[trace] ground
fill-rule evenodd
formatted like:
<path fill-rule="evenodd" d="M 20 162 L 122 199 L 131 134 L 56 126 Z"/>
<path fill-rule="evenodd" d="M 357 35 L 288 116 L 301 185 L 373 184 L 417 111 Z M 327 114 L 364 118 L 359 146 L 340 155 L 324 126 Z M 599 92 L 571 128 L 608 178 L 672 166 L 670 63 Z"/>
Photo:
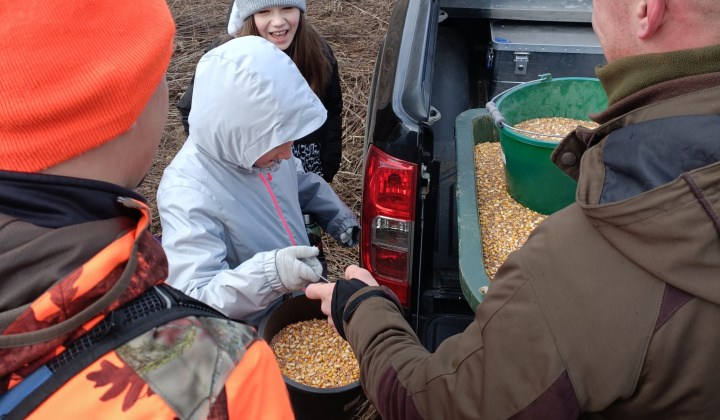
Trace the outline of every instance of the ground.
<path fill-rule="evenodd" d="M 378 49 L 386 31 L 391 11 L 395 0 L 306 0 L 307 18 L 331 46 L 338 61 L 344 102 L 343 117 L 343 157 L 340 169 L 331 185 L 347 205 L 359 215 L 361 194 L 363 137 L 370 85 Z M 186 139 L 175 105 L 185 90 L 206 47 L 225 32 L 230 0 L 167 0 L 176 23 L 177 30 L 174 51 L 167 74 L 170 98 L 167 123 L 157 155 L 140 192 L 149 199 L 154 214 L 152 230 L 155 235 L 163 236 L 155 204 L 155 193 L 164 169 L 171 161 Z M 323 239 L 328 261 L 329 276 L 334 279 L 342 277 L 346 265 L 358 263 L 357 249 L 344 249 L 326 234 Z M 356 418 L 365 420 L 375 418 L 377 414 L 372 406 L 361 400 Z"/>

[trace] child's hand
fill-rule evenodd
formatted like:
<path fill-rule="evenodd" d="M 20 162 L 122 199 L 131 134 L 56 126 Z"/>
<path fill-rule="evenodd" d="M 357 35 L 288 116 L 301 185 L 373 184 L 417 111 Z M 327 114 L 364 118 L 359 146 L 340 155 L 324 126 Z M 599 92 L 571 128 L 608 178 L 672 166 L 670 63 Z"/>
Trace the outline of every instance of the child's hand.
<path fill-rule="evenodd" d="M 349 228 L 344 232 L 340 234 L 340 242 L 346 247 L 354 247 L 359 243 L 360 229 L 357 225 Z"/>
<path fill-rule="evenodd" d="M 275 267 L 279 278 L 288 291 L 296 291 L 300 290 L 309 282 L 318 282 L 322 273 L 322 265 L 317 258 L 319 252 L 318 248 L 309 246 L 292 246 L 275 251 Z"/>

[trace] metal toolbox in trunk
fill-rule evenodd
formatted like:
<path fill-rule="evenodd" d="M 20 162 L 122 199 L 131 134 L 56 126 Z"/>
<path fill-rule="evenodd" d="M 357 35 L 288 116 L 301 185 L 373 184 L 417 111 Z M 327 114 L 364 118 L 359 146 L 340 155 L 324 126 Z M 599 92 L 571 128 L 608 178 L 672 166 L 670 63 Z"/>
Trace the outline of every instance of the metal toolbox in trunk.
<path fill-rule="evenodd" d="M 497 20 L 491 22 L 491 41 L 487 57 L 487 65 L 492 74 L 489 89 L 491 98 L 521 83 L 538 79 L 541 74 L 551 73 L 552 77 L 595 77 L 595 66 L 606 63 L 599 41 L 590 23 L 544 22 Z"/>

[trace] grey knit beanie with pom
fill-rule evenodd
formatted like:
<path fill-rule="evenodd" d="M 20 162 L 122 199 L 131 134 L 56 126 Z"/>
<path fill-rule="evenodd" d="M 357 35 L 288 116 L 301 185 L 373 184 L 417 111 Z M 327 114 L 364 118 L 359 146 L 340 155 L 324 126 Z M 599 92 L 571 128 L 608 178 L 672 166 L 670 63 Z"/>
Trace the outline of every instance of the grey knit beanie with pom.
<path fill-rule="evenodd" d="M 268 7 L 281 6 L 291 6 L 296 7 L 305 13 L 306 9 L 306 4 L 305 0 L 235 0 L 233 6 L 228 24 L 228 33 L 231 34 L 241 29 L 246 19 L 255 13 Z"/>

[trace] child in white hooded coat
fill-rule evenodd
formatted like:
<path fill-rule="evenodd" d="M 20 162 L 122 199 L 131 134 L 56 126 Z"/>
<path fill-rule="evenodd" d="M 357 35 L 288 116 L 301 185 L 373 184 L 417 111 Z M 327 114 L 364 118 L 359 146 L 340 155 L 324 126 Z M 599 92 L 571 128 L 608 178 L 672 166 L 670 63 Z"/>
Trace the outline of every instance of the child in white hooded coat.
<path fill-rule="evenodd" d="M 299 290 L 307 283 L 317 281 L 322 268 L 317 258 L 318 249 L 309 245 L 302 213 L 315 213 L 319 226 L 347 247 L 357 245 L 359 226 L 356 216 L 319 175 L 300 171 L 290 150 L 293 140 L 301 138 L 321 126 L 326 119 L 326 110 L 289 57 L 263 38 L 248 36 L 234 39 L 206 53 L 197 66 L 188 140 L 165 171 L 158 188 L 157 201 L 162 227 L 162 243 L 169 260 L 169 284 L 219 310 L 231 318 L 242 319 L 259 312 L 285 292 Z"/>

